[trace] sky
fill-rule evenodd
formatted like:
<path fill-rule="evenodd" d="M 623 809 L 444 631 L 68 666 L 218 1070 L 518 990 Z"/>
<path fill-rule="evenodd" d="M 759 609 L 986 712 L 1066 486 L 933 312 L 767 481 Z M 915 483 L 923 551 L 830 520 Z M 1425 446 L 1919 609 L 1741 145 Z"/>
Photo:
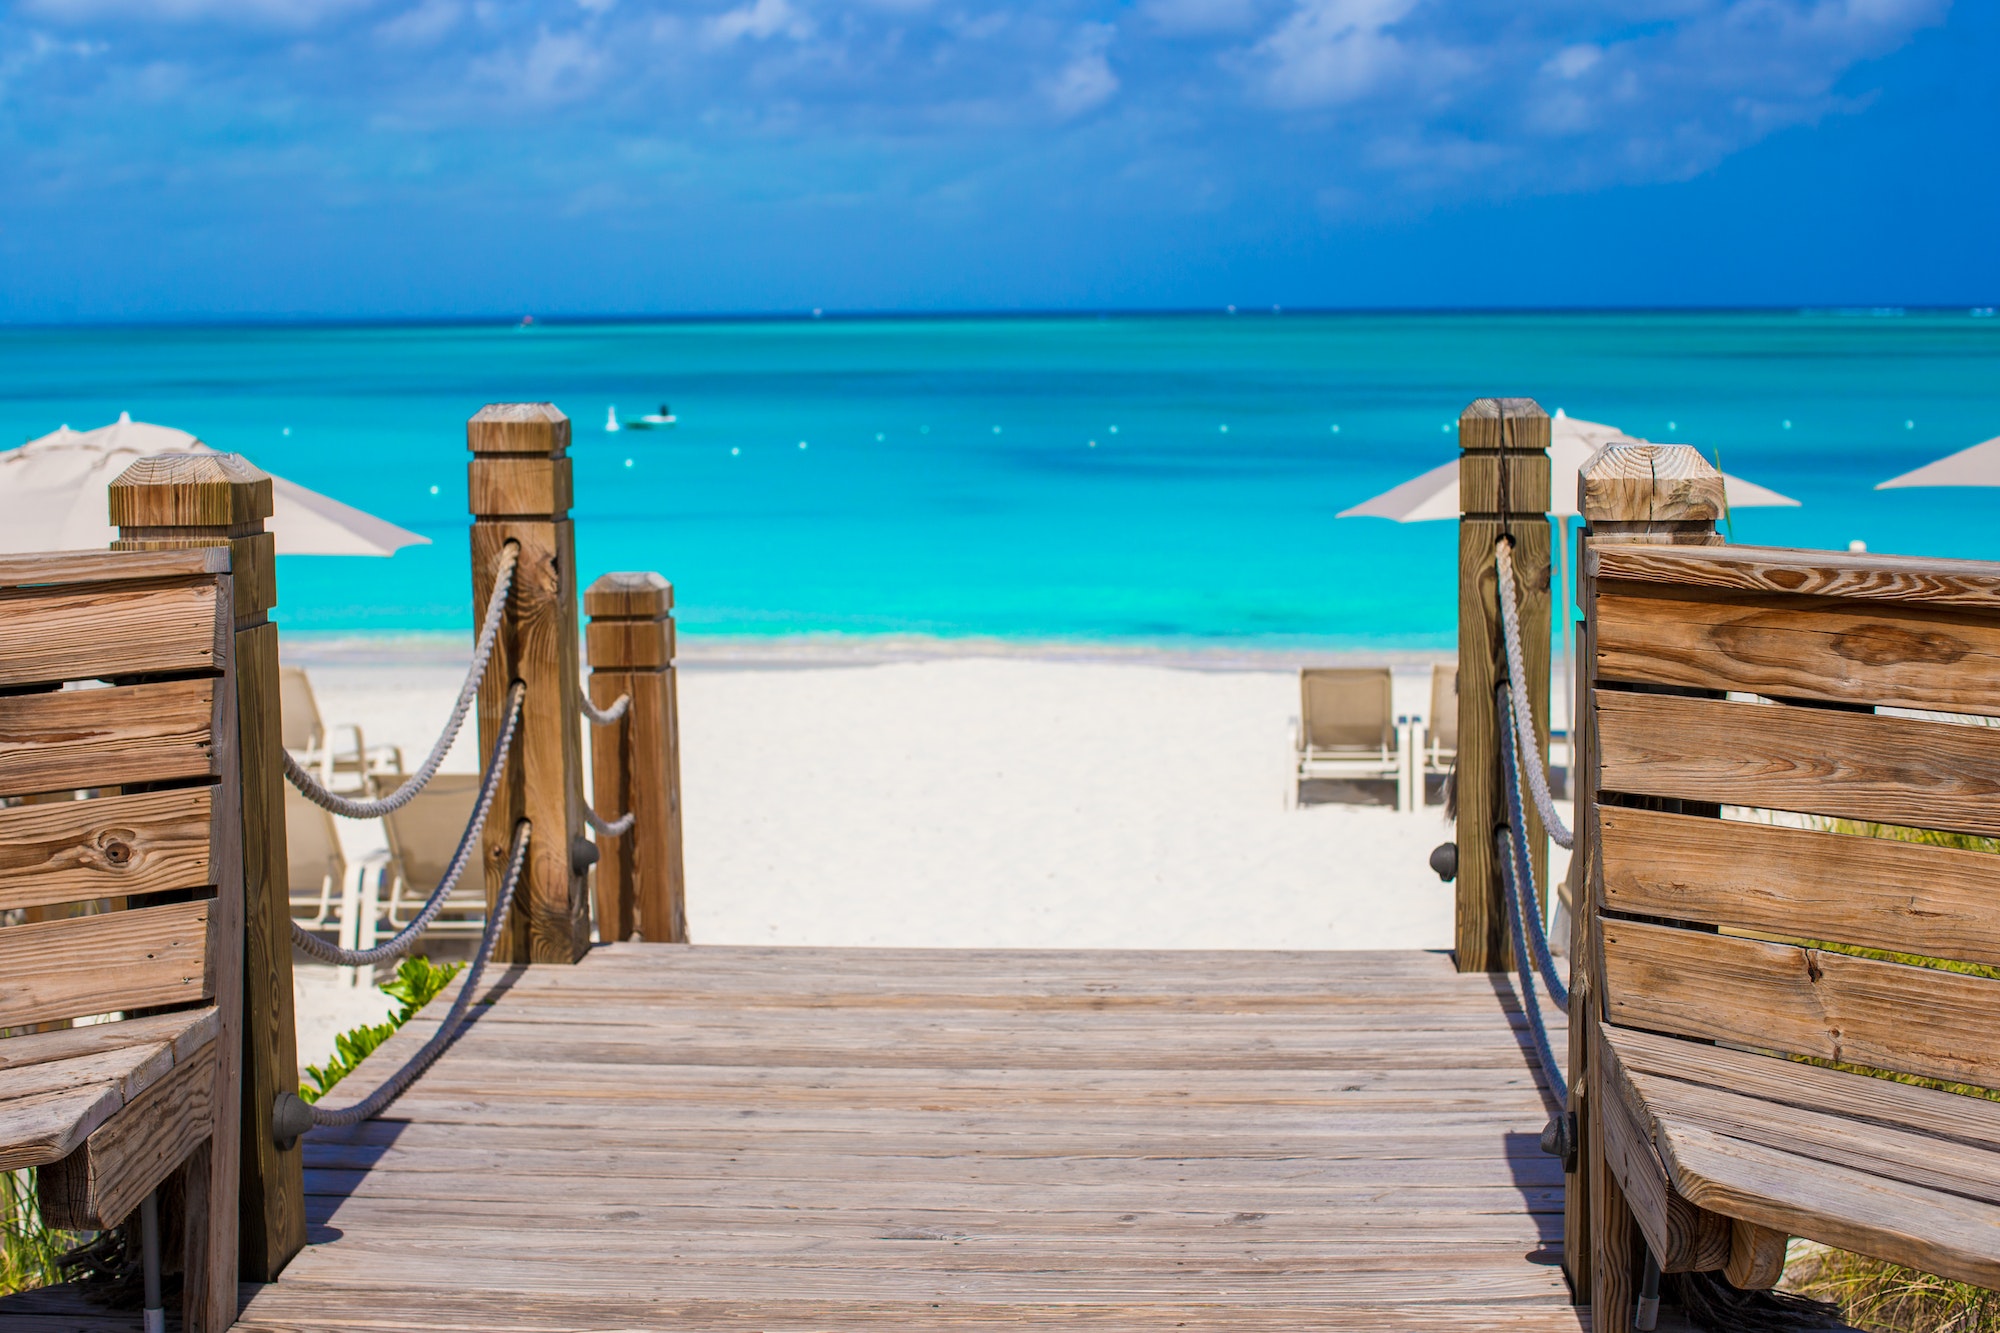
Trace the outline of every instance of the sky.
<path fill-rule="evenodd" d="M 0 322 L 964 310 L 1166 308 L 1980 305 L 1999 302 L 2000 5 L 1935 0 L 0 0 Z"/>

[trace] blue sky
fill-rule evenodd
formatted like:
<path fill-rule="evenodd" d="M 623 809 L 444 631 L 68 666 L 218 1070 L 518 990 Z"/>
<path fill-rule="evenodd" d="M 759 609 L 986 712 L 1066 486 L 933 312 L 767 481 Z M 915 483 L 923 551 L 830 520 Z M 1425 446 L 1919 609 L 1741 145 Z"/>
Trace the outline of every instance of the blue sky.
<path fill-rule="evenodd" d="M 2000 300 L 2000 91 L 2000 6 L 1944 0 L 549 0 L 5 0 L 0 18 L 0 322 L 132 319 L 1132 307 L 1987 304 Z"/>

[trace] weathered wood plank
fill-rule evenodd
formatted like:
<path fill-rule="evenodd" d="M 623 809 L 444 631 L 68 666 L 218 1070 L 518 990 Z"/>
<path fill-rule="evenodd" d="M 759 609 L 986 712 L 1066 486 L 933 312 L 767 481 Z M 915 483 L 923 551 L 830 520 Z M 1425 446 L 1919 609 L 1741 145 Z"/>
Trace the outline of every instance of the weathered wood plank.
<path fill-rule="evenodd" d="M 227 550 L 203 549 L 138 552 L 112 551 L 78 551 L 0 555 L 0 588 L 45 588 L 81 584 L 105 585 L 227 573 L 230 568 Z"/>
<path fill-rule="evenodd" d="M 2000 1104 L 1981 1098 L 1965 1096 L 1637 1030 L 1619 1029 L 1610 1033 L 1628 1070 L 1707 1087 L 1726 1089 L 1773 1103 L 1889 1125 L 2000 1152 Z"/>
<path fill-rule="evenodd" d="M 1692 586 L 1770 595 L 1800 594 L 1831 598 L 1958 607 L 2000 612 L 2000 567 L 1988 562 L 1746 546 L 1694 549 L 1660 545 L 1623 545 L 1594 552 L 1585 574 L 1609 580 Z"/>
<path fill-rule="evenodd" d="M 1605 917 L 1602 921 L 1607 1017 L 1619 1024 L 1986 1086 L 2000 1084 L 2000 1036 L 1990 1019 L 2000 1000 L 2000 981 L 1769 942 Z"/>
<path fill-rule="evenodd" d="M 177 1004 L 211 997 L 211 899 L 96 915 L 25 924 L 0 929 L 0 1028 L 137 1008 Z"/>
<path fill-rule="evenodd" d="M 24 794 L 208 776 L 213 771 L 212 719 L 215 687 L 213 680 L 196 679 L 26 695 L 0 696 L 0 794 Z"/>
<path fill-rule="evenodd" d="M 225 648 L 222 638 L 231 632 L 230 609 L 213 577 L 154 586 L 128 585 L 0 592 L 0 620 L 7 632 L 0 640 L 0 686 L 218 670 Z"/>
<path fill-rule="evenodd" d="M 1604 1096 L 1597 1110 L 1603 1119 L 1605 1155 L 1631 1213 L 1664 1272 L 1710 1271 L 1725 1266 L 1731 1250 L 1730 1220 L 1698 1208 L 1675 1192 L 1653 1143 L 1649 1109 L 1619 1063 L 1613 1046 L 1600 1039 L 1592 1060 L 1601 1062 Z"/>
<path fill-rule="evenodd" d="M 93 1024 L 38 1033 L 24 1033 L 0 1041 L 0 1075 L 44 1063 L 65 1061 L 98 1054 L 118 1052 L 135 1045 L 165 1044 L 172 1048 L 174 1060 L 183 1058 L 214 1038 L 220 1024 L 214 1008 L 200 1008 L 126 1019 L 117 1023 Z"/>
<path fill-rule="evenodd" d="M 1786 1266 L 1789 1237 L 1784 1233 L 1735 1218 L 1732 1222 L 1732 1236 L 1729 1260 L 1723 1271 L 1730 1284 L 1744 1291 L 1766 1290 L 1775 1286 L 1782 1280 Z"/>
<path fill-rule="evenodd" d="M 212 885 L 209 846 L 214 789 L 204 787 L 0 808 L 0 910 Z"/>
<path fill-rule="evenodd" d="M 2000 1285 L 2000 1209 L 1691 1127 L 1668 1122 L 1661 1126 L 1658 1144 L 1679 1189 L 1700 1205 L 1756 1224 L 1986 1287 Z"/>
<path fill-rule="evenodd" d="M 1596 671 L 1599 680 L 1661 684 L 1780 697 L 1970 713 L 2000 714 L 2000 609 L 1986 612 L 1870 603 L 1848 604 L 1803 597 L 1733 597 L 1652 586 L 1599 584 Z"/>
<path fill-rule="evenodd" d="M 1601 690 L 1593 692 L 1602 757 L 1600 781 L 1605 790 L 1784 810 L 2000 836 L 2000 744 L 1990 728 L 1819 709 Z"/>
<path fill-rule="evenodd" d="M 211 1137 L 216 1109 L 214 1102 L 217 1049 L 213 1043 L 180 1064 L 90 1134 L 81 1147 L 39 1172 L 39 1194 L 43 1217 L 50 1225 L 75 1230 L 101 1230 L 117 1225 L 201 1143 Z"/>
<path fill-rule="evenodd" d="M 1977 962 L 2000 963 L 2000 857 L 1988 853 L 1737 821 L 1723 821 L 1606 805 L 1599 810 L 1603 864 L 1602 904 L 1610 910 Z"/>
<path fill-rule="evenodd" d="M 0 1101 L 0 1169 L 9 1170 L 47 1165 L 67 1155 L 123 1105 L 123 1098 L 115 1081 L 102 1080 L 81 1086 Z"/>

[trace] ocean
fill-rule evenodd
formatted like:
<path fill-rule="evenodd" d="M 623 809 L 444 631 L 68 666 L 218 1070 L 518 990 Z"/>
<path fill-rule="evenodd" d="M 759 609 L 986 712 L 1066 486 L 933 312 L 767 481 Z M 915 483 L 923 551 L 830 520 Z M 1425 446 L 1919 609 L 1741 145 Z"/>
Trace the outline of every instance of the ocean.
<path fill-rule="evenodd" d="M 1183 649 L 1436 650 L 1454 642 L 1455 525 L 1335 518 L 1339 511 L 1456 455 L 1455 416 L 1471 398 L 1510 393 L 1648 438 L 1693 443 L 1730 472 L 1799 498 L 1802 508 L 1738 510 L 1731 525 L 1740 542 L 2000 559 L 1999 495 L 1983 490 L 1872 490 L 1875 482 L 2000 433 L 2000 321 L 1971 311 L 1719 313 L 1319 314 L 1270 311 L 1208 314 L 450 325 L 0 329 L 0 442 L 107 423 L 120 412 L 192 431 L 210 444 L 428 536 L 434 544 L 386 558 L 282 558 L 279 618 L 287 634 L 342 637 L 470 632 L 463 421 L 486 401 L 551 399 L 573 418 L 579 563 L 585 580 L 612 569 L 657 570 L 675 583 L 681 632 L 690 638 L 900 635 Z M 628 419 L 666 402 L 680 420 L 672 431 L 606 433 L 607 408 Z"/>

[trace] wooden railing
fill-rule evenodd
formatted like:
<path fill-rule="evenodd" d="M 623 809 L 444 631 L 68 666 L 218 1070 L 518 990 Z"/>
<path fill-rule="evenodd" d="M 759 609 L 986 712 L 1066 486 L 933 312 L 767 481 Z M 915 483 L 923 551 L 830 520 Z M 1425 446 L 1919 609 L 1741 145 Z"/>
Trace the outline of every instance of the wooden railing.
<path fill-rule="evenodd" d="M 1801 1236 L 1988 1287 L 2000 1283 L 2000 1106 L 1971 1090 L 2000 1086 L 2000 853 L 2000 828 L 2000 565 L 1719 545 L 1713 526 L 1724 505 L 1721 477 L 1683 446 L 1612 446 L 1592 459 L 1583 477 L 1581 714 L 1577 864 L 1584 879 L 1576 917 L 1570 1067 L 1582 1154 L 1569 1202 L 1569 1270 L 1601 1333 L 1644 1325 L 1658 1272 L 1721 1272 L 1735 1288 L 1767 1288 L 1782 1274 L 1786 1236 Z"/>
<path fill-rule="evenodd" d="M 1458 750 L 1454 770 L 1456 809 L 1456 900 L 1455 957 L 1459 971 L 1507 971 L 1514 965 L 1503 888 L 1493 853 L 1493 829 L 1507 821 L 1493 689 L 1508 674 L 1498 606 L 1495 544 L 1504 531 L 1515 537 L 1514 560 L 1521 585 L 1520 617 L 1527 680 L 1516 685 L 1527 692 L 1536 722 L 1541 759 L 1546 760 L 1548 742 L 1550 631 L 1550 419 L 1532 399 L 1487 397 L 1470 404 L 1459 418 L 1460 460 Z M 1547 841 L 1538 814 L 1528 810 L 1526 834 L 1537 886 L 1547 883 Z"/>
<path fill-rule="evenodd" d="M 50 1226 L 99 1231 L 144 1211 L 152 1233 L 184 1237 L 178 1257 L 149 1244 L 148 1296 L 157 1297 L 160 1268 L 183 1270 L 185 1328 L 220 1333 L 236 1318 L 245 830 L 241 813 L 238 618 L 245 603 L 245 582 L 232 582 L 229 550 L 11 556 L 0 560 L 0 911 L 15 919 L 0 927 L 0 1169 L 38 1167 L 41 1214 Z"/>

